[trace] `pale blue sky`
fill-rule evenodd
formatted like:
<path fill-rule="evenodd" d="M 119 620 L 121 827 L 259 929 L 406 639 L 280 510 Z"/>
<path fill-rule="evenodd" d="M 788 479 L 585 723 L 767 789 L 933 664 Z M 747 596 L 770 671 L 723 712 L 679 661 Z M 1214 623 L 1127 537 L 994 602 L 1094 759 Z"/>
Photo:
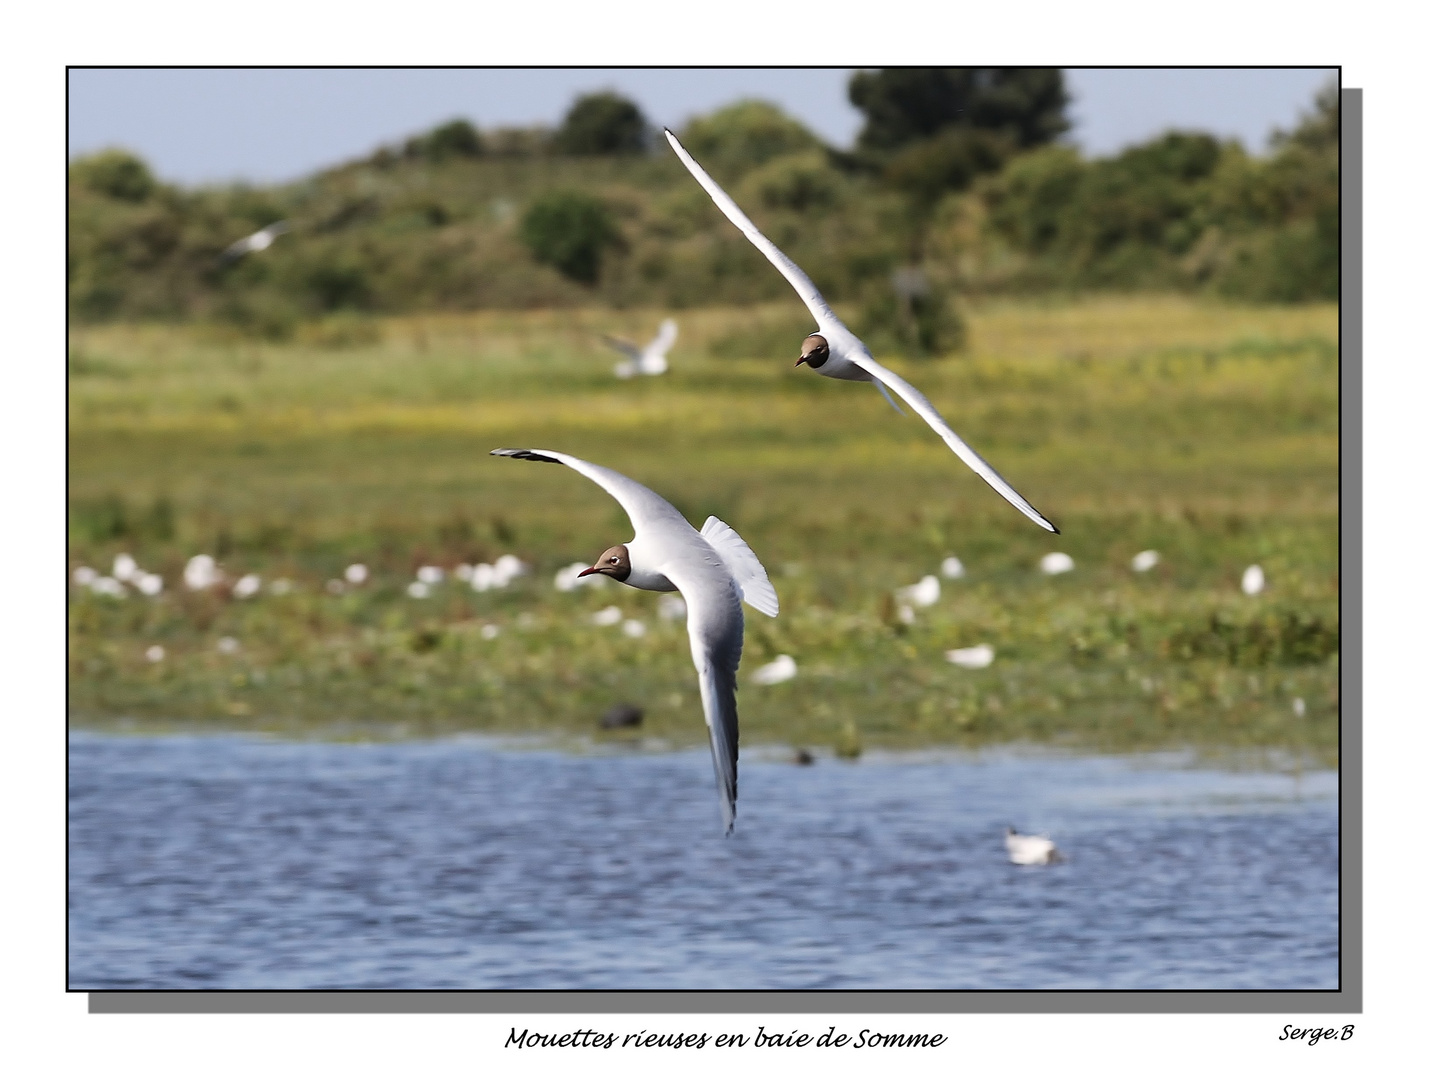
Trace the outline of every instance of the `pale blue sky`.
<path fill-rule="evenodd" d="M 188 184 L 237 180 L 268 182 L 286 180 L 352 158 L 458 115 L 485 127 L 558 122 L 576 94 L 610 87 L 637 101 L 651 121 L 672 126 L 746 96 L 772 100 L 835 145 L 848 147 L 860 127 L 861 115 L 847 101 L 846 88 L 851 69 L 467 69 L 409 70 L 85 69 L 69 73 L 69 152 L 74 155 L 117 144 L 141 154 L 164 179 Z M 1174 126 L 1238 137 L 1252 151 L 1262 150 L 1272 129 L 1292 126 L 1334 69 L 1067 69 L 1067 81 L 1073 97 L 1071 138 L 1090 154 L 1109 153 Z"/>

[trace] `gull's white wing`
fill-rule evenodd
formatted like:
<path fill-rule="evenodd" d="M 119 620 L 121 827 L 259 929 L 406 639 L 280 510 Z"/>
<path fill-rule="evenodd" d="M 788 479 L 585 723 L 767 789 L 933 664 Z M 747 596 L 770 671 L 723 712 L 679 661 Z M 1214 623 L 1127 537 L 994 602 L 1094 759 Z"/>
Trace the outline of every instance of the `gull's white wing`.
<path fill-rule="evenodd" d="M 739 207 L 689 154 L 670 130 L 664 129 L 667 139 L 679 158 L 724 214 L 769 260 L 794 288 L 809 309 L 823 332 L 834 326 L 847 331 L 811 280 L 800 268 L 765 237 Z"/>
<path fill-rule="evenodd" d="M 753 551 L 731 526 L 710 515 L 699 532 L 715 550 L 735 580 L 744 600 L 757 610 L 770 617 L 777 617 L 779 610 L 778 598 L 765 570 Z"/>
<path fill-rule="evenodd" d="M 743 618 L 738 585 L 726 570 L 711 558 L 702 558 L 692 550 L 689 557 L 673 559 L 660 568 L 685 598 L 688 612 L 687 623 L 692 659 L 698 674 L 704 714 L 709 731 L 713 765 L 726 835 L 732 830 L 735 814 L 739 731 L 735 689 L 743 641 Z"/>
<path fill-rule="evenodd" d="M 234 242 L 225 249 L 221 257 L 230 260 L 239 258 L 255 249 L 254 236 L 250 235 Z"/>
<path fill-rule="evenodd" d="M 637 534 L 644 531 L 655 536 L 673 526 L 677 532 L 682 528 L 693 534 L 694 530 L 680 513 L 669 503 L 651 490 L 615 471 L 562 453 L 547 450 L 502 448 L 491 451 L 492 455 L 542 462 L 563 464 L 596 483 L 614 497 L 626 512 Z"/>
<path fill-rule="evenodd" d="M 603 335 L 601 341 L 611 348 L 638 362 L 642 354 L 640 349 L 632 343 L 625 340 Z"/>
<path fill-rule="evenodd" d="M 676 340 L 678 330 L 675 320 L 668 318 L 662 321 L 657 335 L 645 348 L 645 353 L 663 357 Z"/>
<path fill-rule="evenodd" d="M 850 356 L 853 362 L 899 394 L 933 429 L 962 460 L 1009 502 L 1037 524 L 1050 532 L 1059 533 L 1058 529 L 1026 500 L 975 451 L 956 434 L 924 395 L 904 379 L 866 355 Z"/>

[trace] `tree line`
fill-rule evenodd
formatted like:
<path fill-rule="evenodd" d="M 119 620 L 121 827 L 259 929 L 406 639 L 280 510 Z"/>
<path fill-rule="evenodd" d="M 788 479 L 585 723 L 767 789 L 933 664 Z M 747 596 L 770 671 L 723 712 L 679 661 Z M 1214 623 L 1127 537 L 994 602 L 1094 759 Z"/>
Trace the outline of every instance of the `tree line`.
<path fill-rule="evenodd" d="M 1277 133 L 1264 156 L 1204 133 L 1171 131 L 1110 156 L 1090 159 L 1065 141 L 1069 99 L 1060 70 L 1048 68 L 903 68 L 857 72 L 847 90 L 865 121 L 853 148 L 839 151 L 768 102 L 743 101 L 690 121 L 680 134 L 686 145 L 782 248 L 809 270 L 829 297 L 855 306 L 866 332 L 892 337 L 913 352 L 956 346 L 958 325 L 951 301 L 958 296 L 1099 290 L 1177 290 L 1255 301 L 1290 302 L 1334 299 L 1338 292 L 1338 91 L 1326 86 L 1292 131 Z M 207 320 L 279 337 L 307 319 L 343 311 L 383 313 L 600 304 L 674 307 L 785 298 L 785 286 L 690 180 L 636 104 L 608 91 L 581 96 L 556 128 L 481 129 L 461 118 L 288 185 L 183 188 L 163 183 L 133 153 L 113 148 L 69 164 L 69 310 L 74 321 Z M 265 247 L 235 258 L 233 242 L 281 219 L 290 231 Z"/>

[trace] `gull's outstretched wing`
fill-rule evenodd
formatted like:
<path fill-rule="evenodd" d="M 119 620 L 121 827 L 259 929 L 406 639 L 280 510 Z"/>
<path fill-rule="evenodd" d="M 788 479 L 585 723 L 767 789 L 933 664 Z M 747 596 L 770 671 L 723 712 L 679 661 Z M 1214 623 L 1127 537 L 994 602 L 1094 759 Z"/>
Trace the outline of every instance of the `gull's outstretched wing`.
<path fill-rule="evenodd" d="M 667 318 L 661 322 L 657 336 L 645 347 L 645 352 L 663 357 L 676 340 L 678 329 L 675 320 Z"/>
<path fill-rule="evenodd" d="M 673 506 L 651 490 L 615 471 L 562 453 L 546 450 L 501 448 L 489 452 L 494 456 L 503 456 L 532 461 L 563 464 L 591 480 L 608 492 L 624 509 L 637 533 L 644 531 L 657 533 L 672 526 L 694 533 L 693 528 Z"/>
<path fill-rule="evenodd" d="M 771 617 L 777 617 L 779 610 L 778 598 L 765 570 L 752 550 L 733 528 L 716 517 L 709 516 L 699 532 L 714 549 L 739 586 L 743 599 L 760 612 Z"/>
<path fill-rule="evenodd" d="M 974 450 L 956 434 L 924 395 L 900 376 L 866 356 L 852 356 L 852 360 L 876 379 L 890 387 L 912 407 L 963 461 L 1009 502 L 1037 524 L 1053 533 L 1061 532 L 1024 498 Z"/>
<path fill-rule="evenodd" d="M 718 565 L 696 557 L 676 560 L 661 568 L 683 596 L 688 608 L 687 625 L 693 662 L 698 674 L 704 714 L 709 732 L 713 764 L 726 835 L 732 830 L 735 817 L 739 729 L 736 699 L 736 672 L 741 658 L 743 638 L 743 616 L 738 587 L 728 572 Z"/>
<path fill-rule="evenodd" d="M 663 132 L 676 154 L 729 220 L 744 233 L 796 290 L 823 331 L 835 326 L 846 330 L 807 274 L 765 237 L 739 207 L 690 155 L 668 128 Z"/>
<path fill-rule="evenodd" d="M 631 359 L 637 361 L 641 358 L 641 350 L 631 342 L 610 336 L 602 335 L 601 341 L 611 348 L 625 355 Z"/>

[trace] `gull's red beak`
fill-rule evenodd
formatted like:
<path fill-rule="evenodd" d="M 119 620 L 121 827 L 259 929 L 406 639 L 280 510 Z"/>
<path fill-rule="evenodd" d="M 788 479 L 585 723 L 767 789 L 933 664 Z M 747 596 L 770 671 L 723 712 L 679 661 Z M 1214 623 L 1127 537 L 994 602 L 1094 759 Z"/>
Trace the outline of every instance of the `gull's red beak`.
<path fill-rule="evenodd" d="M 578 578 L 593 574 L 600 572 L 600 568 L 592 566 L 579 572 L 577 576 Z"/>
<path fill-rule="evenodd" d="M 801 355 L 796 361 L 795 366 L 796 368 L 801 365 L 807 363 L 807 356 Z"/>

